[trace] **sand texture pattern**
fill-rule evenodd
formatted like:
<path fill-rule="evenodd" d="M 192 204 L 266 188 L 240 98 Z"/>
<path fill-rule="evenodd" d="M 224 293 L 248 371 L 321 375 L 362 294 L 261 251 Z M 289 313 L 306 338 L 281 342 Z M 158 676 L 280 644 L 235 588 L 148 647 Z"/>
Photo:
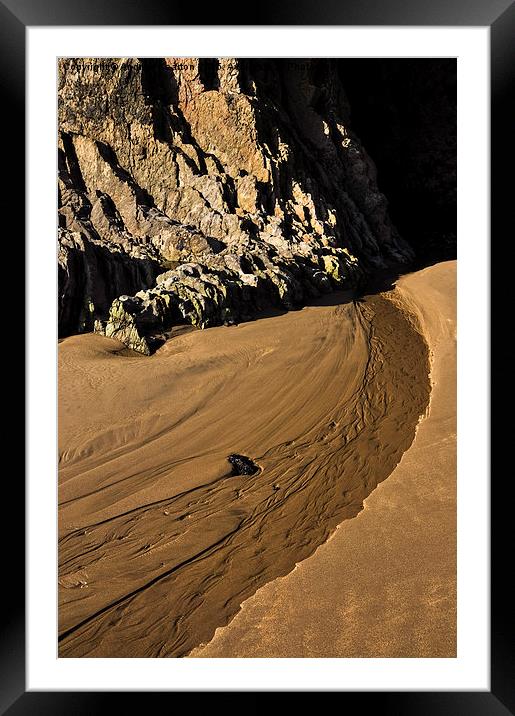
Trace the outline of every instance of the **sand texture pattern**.
<path fill-rule="evenodd" d="M 428 338 L 413 318 L 409 278 L 401 289 L 356 300 L 337 292 L 300 310 L 234 326 L 179 332 L 150 358 L 129 353 L 118 341 L 91 334 L 65 338 L 59 347 L 59 656 L 164 657 L 188 655 L 242 610 L 226 629 L 220 629 L 202 656 L 323 656 L 351 652 L 359 635 L 362 656 L 389 652 L 380 634 L 363 633 L 358 619 L 390 609 L 402 582 L 416 581 L 419 552 L 411 564 L 412 536 L 402 530 L 402 520 L 409 516 L 427 536 L 435 525 L 423 524 L 425 505 L 453 491 L 422 469 L 406 469 L 406 457 L 395 472 L 396 508 L 383 490 L 371 492 L 391 474 L 413 441 L 419 420 L 426 410 L 430 396 Z M 392 564 L 379 558 L 394 538 L 405 556 L 395 582 L 389 582 Z M 227 457 L 235 453 L 247 456 L 261 469 L 255 475 L 234 475 Z M 367 498 L 389 514 L 363 529 L 376 508 L 360 512 Z M 377 590 L 364 599 L 355 575 L 371 578 Z M 318 610 L 315 589 L 325 578 L 332 586 Z M 441 583 L 426 598 L 449 599 Z M 426 479 L 413 504 L 410 489 L 418 479 Z M 327 550 L 334 555 L 317 570 Z M 404 618 L 412 618 L 404 598 Z M 327 540 L 341 522 L 345 526 Z M 397 605 L 389 615 L 395 622 Z"/>
<path fill-rule="evenodd" d="M 430 346 L 432 390 L 428 415 L 420 422 L 414 442 L 392 474 L 365 501 L 365 509 L 354 519 L 343 522 L 330 540 L 286 577 L 269 583 L 248 600 L 228 627 L 219 630 L 210 644 L 192 653 L 200 657 L 456 657 L 456 274 L 456 262 L 445 262 L 401 278 L 391 297 L 402 310 L 410 312 Z"/>

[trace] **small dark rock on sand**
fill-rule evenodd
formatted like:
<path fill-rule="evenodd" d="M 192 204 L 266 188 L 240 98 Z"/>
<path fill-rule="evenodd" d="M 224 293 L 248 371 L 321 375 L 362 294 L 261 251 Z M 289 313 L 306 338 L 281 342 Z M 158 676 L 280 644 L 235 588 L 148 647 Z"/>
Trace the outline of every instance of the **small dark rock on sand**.
<path fill-rule="evenodd" d="M 236 476 L 239 475 L 253 475 L 259 472 L 259 467 L 248 457 L 238 454 L 232 454 L 228 456 L 228 460 L 232 465 L 232 475 Z"/>

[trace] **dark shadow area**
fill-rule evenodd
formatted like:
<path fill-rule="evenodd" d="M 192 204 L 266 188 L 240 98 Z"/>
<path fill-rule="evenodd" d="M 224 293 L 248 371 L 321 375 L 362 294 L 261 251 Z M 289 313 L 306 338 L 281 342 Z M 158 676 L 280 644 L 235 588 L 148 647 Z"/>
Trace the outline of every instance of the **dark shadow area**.
<path fill-rule="evenodd" d="M 141 68 L 141 83 L 143 92 L 148 103 L 152 104 L 158 102 L 168 105 L 176 103 L 178 99 L 178 92 L 176 83 L 170 68 L 168 68 L 164 60 L 160 58 L 140 58 Z"/>
<path fill-rule="evenodd" d="M 177 118 L 171 116 L 170 106 L 177 106 L 179 94 L 176 79 L 171 69 L 166 63 L 164 59 L 158 58 L 140 58 L 141 68 L 141 84 L 146 104 L 151 107 L 154 135 L 158 140 L 172 145 L 173 141 L 172 127 L 178 131 L 178 126 L 172 126 Z"/>
<path fill-rule="evenodd" d="M 78 333 L 92 331 L 95 319 L 106 320 L 112 301 L 119 296 L 126 294 L 130 295 L 150 287 L 161 270 L 160 264 L 150 259 L 139 259 L 124 253 L 115 253 L 98 243 L 90 241 L 83 235 L 83 247 L 68 247 L 67 267 L 58 266 L 58 337 L 62 338 Z"/>
<path fill-rule="evenodd" d="M 199 59 L 198 68 L 200 80 L 202 83 L 205 91 L 219 90 L 220 84 L 218 74 L 219 64 L 219 60 L 214 58 L 202 58 L 204 59 Z"/>
<path fill-rule="evenodd" d="M 415 249 L 418 261 L 424 264 L 456 257 L 456 93 L 457 83 L 455 58 L 404 59 L 340 59 L 338 66 L 339 75 L 350 105 L 352 128 L 377 166 L 379 188 L 388 198 L 390 216 L 401 234 Z"/>

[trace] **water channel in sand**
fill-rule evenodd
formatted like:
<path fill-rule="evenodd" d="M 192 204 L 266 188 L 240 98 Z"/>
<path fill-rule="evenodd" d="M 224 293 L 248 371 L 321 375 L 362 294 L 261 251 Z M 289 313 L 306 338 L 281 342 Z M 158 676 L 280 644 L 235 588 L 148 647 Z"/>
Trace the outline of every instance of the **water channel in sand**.
<path fill-rule="evenodd" d="M 59 656 L 159 657 L 184 656 L 234 616 L 242 602 L 262 585 L 289 572 L 325 541 L 337 525 L 360 512 L 364 498 L 390 474 L 413 439 L 419 418 L 427 408 L 430 389 L 427 345 L 406 314 L 383 293 L 352 301 L 342 294 L 333 294 L 301 310 L 235 326 L 183 333 L 169 341 L 151 358 L 123 354 L 119 343 L 91 334 L 66 338 L 59 347 Z M 250 457 L 261 469 L 254 475 L 234 475 L 227 457 L 234 453 Z"/>

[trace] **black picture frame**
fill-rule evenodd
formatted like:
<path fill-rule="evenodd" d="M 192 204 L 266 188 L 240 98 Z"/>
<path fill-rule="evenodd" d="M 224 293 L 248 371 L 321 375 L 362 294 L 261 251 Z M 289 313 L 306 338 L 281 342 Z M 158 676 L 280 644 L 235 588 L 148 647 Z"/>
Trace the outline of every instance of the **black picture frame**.
<path fill-rule="evenodd" d="M 13 159 L 3 176 L 8 180 L 2 196 L 9 197 L 9 212 L 16 217 L 16 229 L 19 239 L 19 255 L 23 252 L 21 235 L 25 210 L 23 205 L 25 126 L 25 33 L 27 26 L 103 25 L 195 25 L 200 11 L 204 25 L 322 25 L 489 26 L 491 35 L 491 170 L 492 174 L 491 221 L 491 258 L 495 258 L 494 247 L 507 240 L 502 228 L 509 227 L 508 215 L 513 201 L 511 184 L 503 178 L 513 174 L 513 115 L 509 113 L 510 91 L 513 87 L 515 60 L 515 3 L 505 0 L 390 0 L 352 0 L 311 3 L 307 0 L 272 2 L 265 0 L 251 7 L 252 15 L 244 24 L 240 8 L 212 3 L 201 6 L 164 0 L 88 0 L 0 0 L 0 37 L 3 138 L 13 149 Z M 492 480 L 491 601 L 491 692 L 345 692 L 338 695 L 340 707 L 369 709 L 384 714 L 431 714 L 459 716 L 515 714 L 515 682 L 514 635 L 512 629 L 513 598 L 505 583 L 506 570 L 510 569 L 504 550 L 513 538 L 503 484 Z M 179 694 L 160 693 L 64 692 L 25 692 L 25 574 L 23 537 L 24 509 L 24 485 L 21 475 L 10 475 L 9 504 L 19 531 L 17 547 L 3 550 L 4 607 L 1 613 L 2 635 L 0 646 L 0 712 L 15 716 L 23 714 L 94 714 L 107 710 L 120 714 L 127 699 L 131 708 L 154 709 L 154 696 L 164 699 L 162 708 L 165 713 L 177 709 Z M 266 693 L 232 693 L 223 695 L 225 708 L 252 713 L 263 707 Z M 491 455 L 503 450 L 503 427 L 498 425 L 492 433 Z M 492 374 L 509 358 L 507 348 L 492 351 Z M 492 284 L 491 299 L 493 309 L 501 303 L 497 299 L 502 283 Z M 197 692 L 194 701 L 195 710 L 214 695 Z M 492 310 L 491 330 L 494 334 L 496 310 Z M 491 410 L 497 405 L 492 393 Z"/>

